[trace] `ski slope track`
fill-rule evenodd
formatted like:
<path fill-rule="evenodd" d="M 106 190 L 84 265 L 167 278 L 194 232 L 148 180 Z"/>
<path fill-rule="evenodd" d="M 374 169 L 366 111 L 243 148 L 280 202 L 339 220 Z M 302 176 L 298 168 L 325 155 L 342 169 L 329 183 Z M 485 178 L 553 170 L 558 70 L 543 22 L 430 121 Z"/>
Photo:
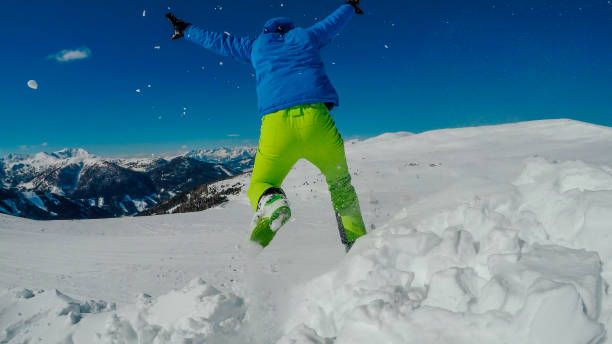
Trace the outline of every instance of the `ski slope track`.
<path fill-rule="evenodd" d="M 275 343 L 282 344 L 437 343 L 480 343 L 585 344 L 612 343 L 607 331 L 612 328 L 612 300 L 609 286 L 612 272 L 612 129 L 570 120 L 549 120 L 493 126 L 439 130 L 419 134 L 391 133 L 363 141 L 346 141 L 346 149 L 354 184 L 359 195 L 369 234 L 359 239 L 347 256 L 340 244 L 326 184 L 318 171 L 304 160 L 297 163 L 284 184 L 294 215 L 268 248 L 254 258 L 245 254 L 245 238 L 252 213 L 244 190 L 221 206 L 197 213 L 97 220 L 40 222 L 0 215 L 0 343 Z M 249 182 L 246 174 L 219 183 Z"/>

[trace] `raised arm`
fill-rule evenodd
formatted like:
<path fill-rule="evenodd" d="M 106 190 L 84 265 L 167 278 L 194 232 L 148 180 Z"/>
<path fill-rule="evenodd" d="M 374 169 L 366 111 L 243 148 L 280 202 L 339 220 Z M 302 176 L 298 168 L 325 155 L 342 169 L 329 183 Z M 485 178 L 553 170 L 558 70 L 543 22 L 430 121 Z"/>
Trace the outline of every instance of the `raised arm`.
<path fill-rule="evenodd" d="M 171 12 L 166 15 L 174 27 L 175 32 L 172 38 L 174 40 L 182 37 L 186 37 L 186 39 L 204 47 L 211 51 L 220 55 L 232 57 L 241 61 L 250 62 L 252 47 L 252 41 L 248 38 L 238 38 L 230 35 L 217 33 L 208 31 L 193 25 L 175 17 Z"/>
<path fill-rule="evenodd" d="M 326 18 L 307 29 L 316 45 L 321 48 L 328 44 L 335 36 L 341 32 L 355 14 L 358 13 L 356 5 L 349 3 L 341 6 Z"/>
<path fill-rule="evenodd" d="M 244 37 L 237 37 L 230 35 L 207 31 L 191 24 L 185 31 L 185 38 L 190 41 L 202 46 L 207 49 L 220 55 L 232 57 L 245 62 L 250 62 L 253 41 L 251 39 Z"/>

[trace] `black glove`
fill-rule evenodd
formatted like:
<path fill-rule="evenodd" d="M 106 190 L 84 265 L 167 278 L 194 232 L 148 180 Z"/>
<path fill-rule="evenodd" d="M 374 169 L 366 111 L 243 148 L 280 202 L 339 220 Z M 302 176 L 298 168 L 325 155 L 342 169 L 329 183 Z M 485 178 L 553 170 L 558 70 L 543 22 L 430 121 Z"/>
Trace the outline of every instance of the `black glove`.
<path fill-rule="evenodd" d="M 172 13 L 167 13 L 166 16 L 172 24 L 174 26 L 174 30 L 175 30 L 173 37 L 172 35 L 172 40 L 174 40 L 183 37 L 185 29 L 192 24 L 184 22 L 180 19 L 176 18 Z"/>
<path fill-rule="evenodd" d="M 360 0 L 349 0 L 345 3 L 354 7 L 357 14 L 364 14 L 364 12 L 360 9 L 359 4 Z"/>

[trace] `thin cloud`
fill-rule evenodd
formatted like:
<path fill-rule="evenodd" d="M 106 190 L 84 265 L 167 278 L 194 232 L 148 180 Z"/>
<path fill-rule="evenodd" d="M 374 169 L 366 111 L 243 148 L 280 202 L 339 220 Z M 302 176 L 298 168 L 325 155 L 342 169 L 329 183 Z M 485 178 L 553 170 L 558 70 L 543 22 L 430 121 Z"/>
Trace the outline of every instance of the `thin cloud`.
<path fill-rule="evenodd" d="M 50 55 L 46 58 L 55 60 L 58 62 L 69 62 L 77 60 L 86 59 L 90 57 L 92 53 L 90 49 L 86 47 L 83 47 L 75 49 L 65 49 L 55 54 Z"/>
<path fill-rule="evenodd" d="M 226 136 L 231 137 L 238 137 L 241 135 L 237 134 L 229 134 Z"/>

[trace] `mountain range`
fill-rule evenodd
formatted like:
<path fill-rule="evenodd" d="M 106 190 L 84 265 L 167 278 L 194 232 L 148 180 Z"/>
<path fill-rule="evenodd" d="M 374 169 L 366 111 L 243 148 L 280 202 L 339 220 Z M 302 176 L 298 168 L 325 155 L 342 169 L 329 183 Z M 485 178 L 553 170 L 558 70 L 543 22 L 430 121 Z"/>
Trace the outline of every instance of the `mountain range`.
<path fill-rule="evenodd" d="M 177 156 L 164 158 L 109 158 L 99 157 L 79 148 L 62 150 L 50 153 L 43 152 L 32 155 L 10 154 L 0 159 L 0 213 L 40 220 L 100 218 L 135 215 L 188 190 L 242 173 L 252 168 L 256 148 L 249 147 L 196 150 Z"/>

